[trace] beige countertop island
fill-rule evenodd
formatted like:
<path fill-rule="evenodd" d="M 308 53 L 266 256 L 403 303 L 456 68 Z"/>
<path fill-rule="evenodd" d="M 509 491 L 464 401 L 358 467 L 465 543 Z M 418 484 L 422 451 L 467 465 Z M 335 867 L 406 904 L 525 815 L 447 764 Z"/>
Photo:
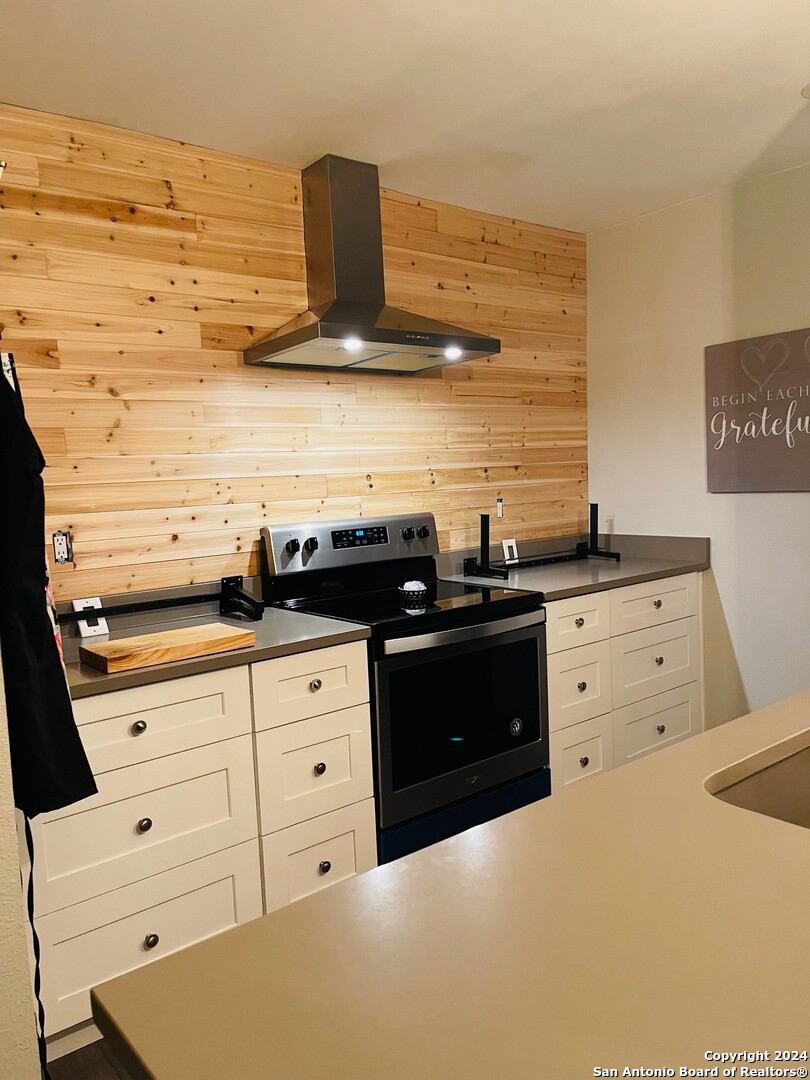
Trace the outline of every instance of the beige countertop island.
<path fill-rule="evenodd" d="M 810 1051 L 810 829 L 727 803 L 709 793 L 791 754 L 799 765 L 793 781 L 805 779 L 810 743 L 810 691 L 678 744 L 354 879 L 101 986 L 93 994 L 94 1018 L 134 1080 L 570 1080 L 643 1068 L 677 1076 L 680 1069 L 728 1068 L 705 1054 L 768 1052 L 770 1059 L 736 1063 L 736 1075 L 791 1075 L 740 1070 L 810 1065 L 775 1061 L 776 1051 Z M 806 812 L 806 793 L 795 797 Z"/>

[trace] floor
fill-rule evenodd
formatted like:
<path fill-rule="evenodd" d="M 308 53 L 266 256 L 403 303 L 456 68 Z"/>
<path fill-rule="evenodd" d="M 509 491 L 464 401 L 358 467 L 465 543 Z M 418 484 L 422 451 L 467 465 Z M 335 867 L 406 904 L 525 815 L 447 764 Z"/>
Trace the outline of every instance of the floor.
<path fill-rule="evenodd" d="M 105 1044 L 103 1040 L 80 1049 L 49 1064 L 48 1069 L 51 1080 L 130 1080 L 129 1076 L 120 1065 L 116 1065 L 108 1056 Z"/>

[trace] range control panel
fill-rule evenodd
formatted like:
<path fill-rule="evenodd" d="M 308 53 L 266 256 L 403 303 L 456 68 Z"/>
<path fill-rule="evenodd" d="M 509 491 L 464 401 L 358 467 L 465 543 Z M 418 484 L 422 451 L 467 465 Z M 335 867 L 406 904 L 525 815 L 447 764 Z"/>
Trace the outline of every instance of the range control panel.
<path fill-rule="evenodd" d="M 388 526 L 368 527 L 332 531 L 332 542 L 335 549 L 354 547 L 363 547 L 389 543 Z"/>
<path fill-rule="evenodd" d="M 434 515 L 428 514 L 393 515 L 383 518 L 302 523 L 261 528 L 261 539 L 267 559 L 270 574 L 283 574 L 316 569 L 334 569 L 385 560 L 439 554 Z"/>

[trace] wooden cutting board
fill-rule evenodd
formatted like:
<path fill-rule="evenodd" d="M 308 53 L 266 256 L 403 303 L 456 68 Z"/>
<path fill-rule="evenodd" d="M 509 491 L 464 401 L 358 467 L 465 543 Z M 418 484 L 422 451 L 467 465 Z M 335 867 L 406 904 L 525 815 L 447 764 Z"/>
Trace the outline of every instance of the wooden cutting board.
<path fill-rule="evenodd" d="M 82 645 L 79 650 L 80 660 L 106 673 L 111 673 L 238 649 L 255 645 L 256 637 L 254 631 L 212 623 L 207 623 L 196 627 L 174 629 L 95 644 Z"/>

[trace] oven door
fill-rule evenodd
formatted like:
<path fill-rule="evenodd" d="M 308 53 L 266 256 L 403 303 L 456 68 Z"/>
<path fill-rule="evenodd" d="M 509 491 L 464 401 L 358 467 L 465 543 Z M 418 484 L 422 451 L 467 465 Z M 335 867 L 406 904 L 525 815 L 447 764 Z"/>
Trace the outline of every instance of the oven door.
<path fill-rule="evenodd" d="M 375 662 L 376 688 L 376 741 L 379 819 L 382 830 L 549 765 L 545 648 L 545 612 L 540 610 L 484 624 L 386 641 L 382 657 Z"/>

